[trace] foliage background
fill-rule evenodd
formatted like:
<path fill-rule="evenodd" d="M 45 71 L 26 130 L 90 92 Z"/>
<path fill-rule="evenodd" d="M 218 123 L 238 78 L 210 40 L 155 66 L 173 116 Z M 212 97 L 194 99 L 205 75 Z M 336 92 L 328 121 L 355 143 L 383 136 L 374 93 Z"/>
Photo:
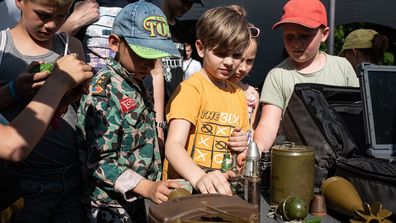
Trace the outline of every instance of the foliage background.
<path fill-rule="evenodd" d="M 374 29 L 379 33 L 387 36 L 389 40 L 389 45 L 388 49 L 384 54 L 384 56 L 380 62 L 380 64 L 385 65 L 395 65 L 396 43 L 396 38 L 395 40 L 396 32 L 394 29 L 384 26 L 376 24 L 366 23 L 352 23 L 350 24 L 342 25 L 335 28 L 334 37 L 334 54 L 337 55 L 341 49 L 346 36 L 354 30 L 362 28 L 369 29 Z M 326 51 L 327 45 L 325 42 L 321 47 L 322 50 Z"/>

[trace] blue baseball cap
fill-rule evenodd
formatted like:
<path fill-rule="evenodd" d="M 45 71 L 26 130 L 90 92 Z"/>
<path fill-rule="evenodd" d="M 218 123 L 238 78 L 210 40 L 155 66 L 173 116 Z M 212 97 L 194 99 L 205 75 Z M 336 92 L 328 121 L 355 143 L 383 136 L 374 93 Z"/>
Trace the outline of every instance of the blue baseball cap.
<path fill-rule="evenodd" d="M 171 39 L 171 35 L 167 20 L 161 9 L 151 3 L 141 0 L 137 2 L 129 4 L 122 9 L 116 17 L 113 24 L 112 33 L 113 33 L 124 38 L 132 50 L 139 56 L 146 59 L 154 59 L 166 57 L 182 57 Z"/>

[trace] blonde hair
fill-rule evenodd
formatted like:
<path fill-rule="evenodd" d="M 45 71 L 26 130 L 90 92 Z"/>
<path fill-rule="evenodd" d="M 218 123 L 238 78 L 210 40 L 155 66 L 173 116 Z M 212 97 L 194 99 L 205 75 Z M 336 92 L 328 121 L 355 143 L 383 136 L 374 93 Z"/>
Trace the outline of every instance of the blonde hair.
<path fill-rule="evenodd" d="M 235 11 L 241 15 L 242 17 L 246 17 L 247 13 L 245 9 L 242 7 L 238 5 L 228 5 L 230 6 L 226 6 L 226 7 L 231 9 Z"/>
<path fill-rule="evenodd" d="M 208 10 L 202 15 L 197 23 L 197 39 L 202 41 L 204 47 L 212 50 L 217 53 L 229 55 L 239 51 L 244 51 L 248 45 L 250 37 L 248 25 L 243 12 L 245 12 L 243 8 L 236 5 L 224 7 L 216 7 Z"/>
<path fill-rule="evenodd" d="M 74 0 L 22 0 L 25 1 L 29 1 L 34 3 L 48 5 L 61 8 L 65 7 L 69 8 L 71 5 L 73 1 Z"/>

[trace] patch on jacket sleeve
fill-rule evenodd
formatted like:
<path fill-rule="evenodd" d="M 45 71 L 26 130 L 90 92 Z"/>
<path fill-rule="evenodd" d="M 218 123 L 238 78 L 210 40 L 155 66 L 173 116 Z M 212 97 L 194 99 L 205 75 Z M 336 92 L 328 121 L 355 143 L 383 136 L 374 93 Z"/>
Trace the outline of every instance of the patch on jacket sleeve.
<path fill-rule="evenodd" d="M 133 110 L 137 108 L 137 104 L 132 98 L 128 97 L 126 98 L 124 98 L 119 101 L 121 106 L 121 109 L 123 113 Z"/>
<path fill-rule="evenodd" d="M 95 83 L 93 83 L 91 87 L 92 95 L 101 96 L 106 96 L 106 90 L 105 92 L 106 86 L 109 83 L 110 77 L 109 77 L 106 75 L 101 75 Z"/>

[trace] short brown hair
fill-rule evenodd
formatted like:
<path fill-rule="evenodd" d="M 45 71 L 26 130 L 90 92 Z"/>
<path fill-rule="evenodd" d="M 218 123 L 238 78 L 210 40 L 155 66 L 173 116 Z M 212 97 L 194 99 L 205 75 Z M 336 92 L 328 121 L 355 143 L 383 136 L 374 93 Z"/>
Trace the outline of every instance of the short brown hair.
<path fill-rule="evenodd" d="M 61 7 L 65 7 L 69 8 L 71 5 L 73 1 L 74 0 L 22 0 L 25 1 L 29 1 L 34 3 L 50 5 L 50 6 Z"/>
<path fill-rule="evenodd" d="M 197 23 L 197 39 L 201 40 L 204 46 L 205 47 L 218 53 L 224 53 L 228 54 L 236 52 L 245 50 L 248 45 L 250 37 L 248 26 L 248 24 L 244 16 L 239 12 L 241 11 L 235 9 L 235 5 L 231 7 L 216 7 L 208 10 L 202 15 Z M 244 11 L 243 9 L 240 10 Z"/>

